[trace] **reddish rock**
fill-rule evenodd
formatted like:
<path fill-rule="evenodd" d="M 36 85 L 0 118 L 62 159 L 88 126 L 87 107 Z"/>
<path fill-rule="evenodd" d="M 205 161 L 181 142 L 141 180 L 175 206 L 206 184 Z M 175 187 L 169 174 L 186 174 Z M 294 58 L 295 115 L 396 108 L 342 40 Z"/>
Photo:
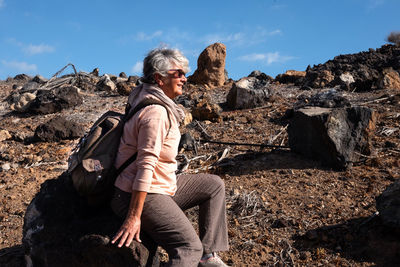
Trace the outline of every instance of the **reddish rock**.
<path fill-rule="evenodd" d="M 209 89 L 221 86 L 223 86 L 225 82 L 225 68 L 226 48 L 224 44 L 220 43 L 214 43 L 206 48 L 200 55 L 198 59 L 197 65 L 197 69 L 192 76 L 188 77 L 188 81 L 191 83 L 204 85 Z"/>
<path fill-rule="evenodd" d="M 383 70 L 380 78 L 378 82 L 378 87 L 384 89 L 400 89 L 400 78 L 399 73 L 391 68 L 387 68 Z"/>

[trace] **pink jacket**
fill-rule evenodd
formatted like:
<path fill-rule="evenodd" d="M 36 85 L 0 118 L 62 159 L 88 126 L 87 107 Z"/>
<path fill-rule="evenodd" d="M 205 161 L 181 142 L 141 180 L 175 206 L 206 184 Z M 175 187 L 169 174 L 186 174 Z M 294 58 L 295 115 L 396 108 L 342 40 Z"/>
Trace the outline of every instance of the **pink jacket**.
<path fill-rule="evenodd" d="M 161 194 L 174 195 L 176 190 L 176 177 L 175 172 L 177 168 L 176 156 L 180 139 L 179 124 L 175 117 L 171 113 L 170 117 L 171 123 L 171 128 L 166 109 L 162 106 L 158 105 L 150 105 L 137 112 L 125 125 L 115 164 L 117 168 L 123 164 L 129 157 L 138 151 L 137 159 L 120 174 L 116 179 L 115 186 L 126 192 L 132 192 L 132 190 L 143 191 L 150 193 L 157 193 Z M 143 92 L 138 97 L 142 99 L 153 96 Z"/>

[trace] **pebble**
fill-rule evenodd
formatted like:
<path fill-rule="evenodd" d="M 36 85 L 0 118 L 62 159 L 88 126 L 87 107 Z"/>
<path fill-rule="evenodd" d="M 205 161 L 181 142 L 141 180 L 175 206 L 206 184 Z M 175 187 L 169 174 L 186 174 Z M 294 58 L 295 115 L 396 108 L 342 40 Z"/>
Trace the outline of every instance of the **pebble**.
<path fill-rule="evenodd" d="M 11 167 L 9 163 L 4 163 L 1 167 L 2 170 L 4 171 L 8 171 L 12 168 Z"/>

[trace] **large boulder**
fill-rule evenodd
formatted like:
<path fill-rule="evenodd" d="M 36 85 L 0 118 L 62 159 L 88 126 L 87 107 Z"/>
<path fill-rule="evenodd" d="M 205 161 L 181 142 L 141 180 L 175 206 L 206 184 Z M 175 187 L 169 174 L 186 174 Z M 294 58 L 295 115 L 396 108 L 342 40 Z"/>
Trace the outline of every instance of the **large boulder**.
<path fill-rule="evenodd" d="M 268 80 L 261 80 L 254 77 L 245 77 L 234 83 L 227 96 L 227 104 L 229 108 L 235 109 L 239 109 L 252 108 L 264 105 L 269 102 L 270 99 L 273 94 L 273 91 L 269 84 Z"/>
<path fill-rule="evenodd" d="M 147 266 L 158 266 L 159 262 L 156 253 L 156 247 L 145 235 L 141 238 L 143 243 L 134 242 L 128 247 L 118 248 L 109 242 L 120 226 L 122 221 L 114 215 L 109 207 L 104 207 L 97 209 L 88 206 L 85 200 L 78 195 L 72 185 L 70 177 L 65 173 L 58 178 L 49 180 L 42 184 L 41 188 L 27 208 L 24 219 L 22 243 L 24 247 L 27 266 Z"/>
<path fill-rule="evenodd" d="M 38 90 L 35 99 L 31 101 L 27 110 L 33 113 L 42 114 L 47 114 L 59 112 L 64 109 L 79 105 L 83 103 L 83 98 L 80 94 L 78 88 L 74 86 L 64 86 L 49 90 Z"/>
<path fill-rule="evenodd" d="M 375 126 L 376 117 L 374 112 L 371 108 L 361 107 L 331 108 L 311 107 L 306 107 L 295 111 L 288 127 L 289 143 L 291 150 L 313 159 L 321 160 L 324 165 L 337 169 L 346 169 L 352 166 L 352 162 L 359 160 L 360 154 L 369 155 L 372 149 L 371 143 L 371 139 Z"/>
<path fill-rule="evenodd" d="M 220 43 L 214 43 L 206 48 L 200 55 L 197 62 L 197 68 L 193 75 L 188 77 L 188 81 L 191 83 L 203 85 L 210 89 L 212 88 L 219 87 L 224 85 L 226 79 L 225 74 L 225 68 L 226 48 L 224 44 Z"/>
<path fill-rule="evenodd" d="M 62 140 L 73 139 L 79 138 L 84 135 L 85 130 L 83 126 L 71 121 L 65 119 L 65 117 L 56 117 L 45 123 L 41 124 L 36 128 L 34 136 L 35 140 L 46 142 L 58 142 Z"/>
<path fill-rule="evenodd" d="M 376 202 L 376 206 L 382 220 L 385 225 L 398 229 L 400 232 L 400 179 L 398 179 L 384 190 L 382 194 L 377 197 Z"/>

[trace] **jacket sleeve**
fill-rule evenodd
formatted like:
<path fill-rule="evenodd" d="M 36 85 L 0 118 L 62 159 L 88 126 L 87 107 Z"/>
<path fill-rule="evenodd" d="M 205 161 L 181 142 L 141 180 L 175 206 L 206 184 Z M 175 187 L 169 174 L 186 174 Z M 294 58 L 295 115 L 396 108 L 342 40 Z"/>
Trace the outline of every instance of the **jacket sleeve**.
<path fill-rule="evenodd" d="M 150 105 L 142 110 L 139 115 L 138 132 L 138 141 L 137 145 L 138 153 L 136 161 L 137 173 L 132 186 L 132 190 L 143 191 L 147 192 L 151 185 L 154 170 L 157 164 L 164 141 L 168 131 L 169 122 L 166 109 L 159 105 Z"/>

